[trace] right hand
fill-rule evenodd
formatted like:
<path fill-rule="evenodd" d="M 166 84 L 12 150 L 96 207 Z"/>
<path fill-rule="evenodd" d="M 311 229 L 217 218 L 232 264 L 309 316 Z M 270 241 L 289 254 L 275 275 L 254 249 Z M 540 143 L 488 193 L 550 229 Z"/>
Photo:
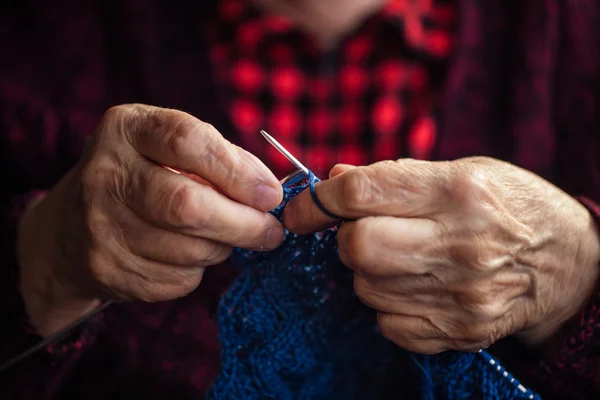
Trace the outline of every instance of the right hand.
<path fill-rule="evenodd" d="M 256 157 L 227 141 L 211 126 L 183 112 L 141 105 L 125 105 L 112 108 L 106 112 L 96 132 L 91 136 L 81 161 L 46 197 L 28 211 L 21 223 L 19 249 L 25 303 L 44 296 L 46 302 L 62 298 L 95 299 L 141 300 L 150 302 L 170 300 L 188 294 L 199 285 L 205 268 L 226 260 L 234 247 L 269 251 L 278 246 L 283 238 L 283 227 L 268 211 L 280 203 L 283 194 L 279 181 Z M 188 173 L 183 176 L 161 167 L 166 166 Z"/>

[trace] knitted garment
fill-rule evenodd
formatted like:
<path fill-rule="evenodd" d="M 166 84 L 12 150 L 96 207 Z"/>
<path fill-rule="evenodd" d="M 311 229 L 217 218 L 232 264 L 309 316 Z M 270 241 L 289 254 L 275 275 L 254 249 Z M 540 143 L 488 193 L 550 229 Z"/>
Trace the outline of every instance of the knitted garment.
<path fill-rule="evenodd" d="M 232 261 L 242 272 L 222 299 L 218 310 L 219 335 L 222 352 L 222 369 L 208 396 L 210 400 L 295 399 L 433 399 L 539 399 L 538 395 L 524 388 L 487 353 L 448 352 L 433 356 L 416 355 L 401 349 L 378 333 L 375 312 L 362 304 L 353 291 L 353 273 L 340 262 L 337 251 L 336 228 L 315 234 L 300 236 L 288 232 L 281 247 L 269 253 L 235 250 Z M 279 219 L 288 200 L 316 182 L 312 172 L 310 178 L 284 183 L 284 202 L 272 213 Z"/>

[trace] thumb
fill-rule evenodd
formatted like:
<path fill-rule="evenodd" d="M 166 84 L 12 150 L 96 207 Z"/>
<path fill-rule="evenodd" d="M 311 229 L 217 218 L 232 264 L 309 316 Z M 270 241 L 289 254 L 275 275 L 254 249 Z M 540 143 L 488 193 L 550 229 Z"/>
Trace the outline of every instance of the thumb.
<path fill-rule="evenodd" d="M 228 197 L 241 203 L 263 211 L 273 209 L 281 202 L 283 194 L 280 183 L 271 171 L 255 156 L 228 141 L 211 125 L 197 119 L 189 114 L 180 111 L 142 105 L 125 105 L 112 112 L 115 120 L 112 124 L 121 127 L 124 135 L 137 152 L 159 164 L 194 175 L 206 181 Z"/>

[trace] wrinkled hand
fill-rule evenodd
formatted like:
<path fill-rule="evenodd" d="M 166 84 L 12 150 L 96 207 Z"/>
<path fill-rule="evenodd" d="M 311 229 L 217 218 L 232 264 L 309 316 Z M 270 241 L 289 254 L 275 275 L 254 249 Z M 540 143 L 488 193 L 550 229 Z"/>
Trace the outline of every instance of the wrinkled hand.
<path fill-rule="evenodd" d="M 471 158 L 448 162 L 425 162 L 410 160 L 383 162 L 366 167 L 338 166 L 332 170 L 329 180 L 316 184 L 317 196 L 329 211 L 353 221 L 342 223 L 338 235 L 340 256 L 345 265 L 355 272 L 355 291 L 362 301 L 377 311 L 380 329 L 385 336 L 402 347 L 419 353 L 432 354 L 451 349 L 473 351 L 487 347 L 504 336 L 515 334 L 530 345 L 540 345 L 556 333 L 566 321 L 577 313 L 596 287 L 600 255 L 599 237 L 592 217 L 580 203 L 541 178 L 507 163 L 487 158 Z M 308 193 L 302 193 L 289 204 L 284 213 L 284 225 L 297 234 L 324 229 L 334 222 L 319 211 Z"/>
<path fill-rule="evenodd" d="M 81 297 L 153 301 L 169 300 L 188 294 L 200 284 L 205 267 L 218 264 L 228 258 L 233 247 L 266 250 L 275 248 L 283 238 L 283 227 L 267 210 L 274 208 L 280 203 L 282 196 L 281 185 L 272 173 L 255 157 L 225 140 L 212 126 L 182 112 L 140 105 L 126 105 L 113 108 L 105 114 L 96 132 L 90 139 L 82 160 L 32 212 L 35 216 L 22 223 L 21 264 L 25 276 L 40 275 L 44 262 L 49 261 L 50 275 L 65 288 Z M 48 251 L 37 251 L 39 257 L 29 251 L 35 244 L 44 246 Z M 161 166 L 168 166 L 186 174 L 177 174 Z"/>

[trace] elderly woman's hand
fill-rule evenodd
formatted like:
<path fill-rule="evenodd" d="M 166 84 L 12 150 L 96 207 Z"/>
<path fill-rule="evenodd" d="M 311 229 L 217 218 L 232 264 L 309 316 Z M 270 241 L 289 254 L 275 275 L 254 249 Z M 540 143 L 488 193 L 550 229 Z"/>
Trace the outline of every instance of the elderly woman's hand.
<path fill-rule="evenodd" d="M 91 137 L 81 161 L 44 199 L 29 210 L 21 223 L 19 249 L 23 294 L 34 323 L 42 333 L 49 333 L 80 314 L 86 299 L 107 298 L 126 300 L 162 301 L 183 296 L 195 289 L 202 279 L 204 268 L 225 261 L 233 247 L 268 250 L 277 247 L 283 238 L 283 226 L 266 211 L 279 205 L 283 195 L 280 183 L 271 172 L 254 156 L 227 141 L 210 125 L 182 112 L 141 105 L 126 105 L 113 108 L 105 114 L 97 130 Z M 162 166 L 168 166 L 185 174 L 173 173 Z"/>
<path fill-rule="evenodd" d="M 384 335 L 402 347 L 416 352 L 431 354 L 451 349 L 471 351 L 486 347 L 504 336 L 516 334 L 529 344 L 539 345 L 556 333 L 564 323 L 578 312 L 596 286 L 600 253 L 599 235 L 591 215 L 580 203 L 543 179 L 507 163 L 487 158 L 470 158 L 449 162 L 391 161 L 358 168 L 337 166 L 330 175 L 331 179 L 316 185 L 316 194 L 328 211 L 352 221 L 342 223 L 338 235 L 340 258 L 355 274 L 355 290 L 364 303 L 378 311 L 380 329 Z M 333 223 L 313 202 L 309 193 L 302 193 L 287 206 L 284 217 L 285 226 L 298 234 L 321 229 Z"/>

